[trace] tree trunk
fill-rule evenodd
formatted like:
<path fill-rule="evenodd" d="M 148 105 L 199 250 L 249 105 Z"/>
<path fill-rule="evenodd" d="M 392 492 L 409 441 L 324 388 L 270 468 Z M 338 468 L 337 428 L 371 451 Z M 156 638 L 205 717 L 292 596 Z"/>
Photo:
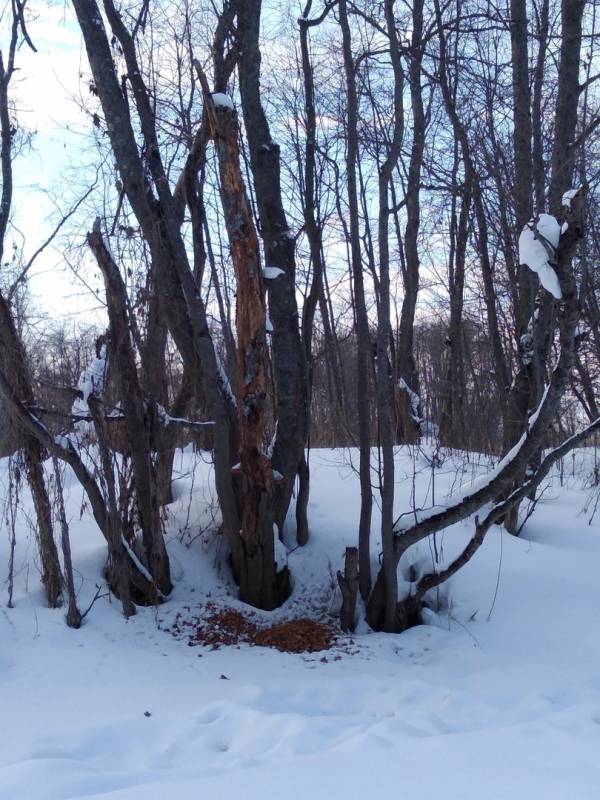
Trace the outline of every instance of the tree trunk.
<path fill-rule="evenodd" d="M 221 199 L 236 278 L 237 297 L 236 312 L 238 377 L 237 398 L 240 445 L 239 451 L 242 482 L 241 505 L 241 540 L 240 557 L 237 567 L 240 586 L 240 600 L 271 610 L 285 599 L 280 590 L 274 556 L 274 537 L 273 526 L 275 518 L 273 467 L 265 452 L 266 438 L 265 426 L 268 395 L 268 354 L 266 328 L 267 320 L 258 240 L 240 166 L 237 117 L 234 110 L 223 104 L 214 105 L 200 66 L 195 62 L 201 80 L 218 157 Z"/>
<path fill-rule="evenodd" d="M 356 611 L 356 606 L 359 582 L 358 577 L 358 549 L 353 547 L 347 547 L 345 554 L 345 566 L 343 575 L 340 570 L 337 573 L 337 578 L 342 596 L 342 604 L 340 612 L 340 625 L 343 632 L 354 632 L 356 625 L 355 621 Z"/>
<path fill-rule="evenodd" d="M 342 32 L 347 99 L 347 141 L 346 164 L 347 168 L 351 264 L 354 294 L 357 344 L 357 400 L 359 435 L 361 508 L 359 526 L 359 581 L 361 595 L 366 602 L 371 590 L 370 537 L 372 506 L 372 497 L 370 459 L 371 438 L 369 404 L 369 355 L 370 347 L 369 324 L 366 306 L 361 250 L 356 175 L 356 168 L 358 156 L 358 135 L 357 131 L 358 103 L 355 68 L 352 52 L 352 43 L 346 0 L 339 0 L 339 20 Z"/>
<path fill-rule="evenodd" d="M 132 460 L 134 488 L 147 567 L 156 583 L 156 600 L 172 591 L 168 556 L 163 535 L 155 470 L 152 451 L 152 434 L 158 423 L 156 405 L 145 398 L 138 380 L 136 362 L 129 331 L 126 291 L 120 272 L 102 239 L 99 220 L 97 220 L 94 231 L 88 235 L 88 243 L 104 276 L 110 329 L 110 356 L 124 413 L 124 423 L 129 452 Z"/>
<path fill-rule="evenodd" d="M 272 458 L 273 465 L 284 478 L 276 490 L 275 505 L 275 521 L 281 534 L 292 496 L 293 486 L 303 455 L 308 429 L 307 363 L 300 336 L 296 289 L 295 240 L 289 229 L 282 199 L 279 146 L 273 141 L 260 96 L 260 74 L 261 58 L 259 43 L 261 0 L 242 0 L 237 4 L 239 57 L 238 66 L 240 92 L 251 166 L 267 267 L 278 267 L 284 274 L 268 282 L 269 312 L 273 327 L 272 347 L 276 395 L 277 432 Z"/>
<path fill-rule="evenodd" d="M 404 237 L 404 263 L 403 268 L 404 292 L 400 320 L 397 373 L 400 381 L 398 396 L 397 425 L 398 442 L 409 443 L 420 441 L 422 413 L 419 382 L 414 353 L 414 326 L 419 287 L 420 261 L 419 257 L 420 197 L 421 175 L 425 143 L 426 123 L 423 101 L 423 88 L 421 84 L 423 49 L 423 0 L 414 0 L 412 7 L 412 29 L 409 59 L 409 81 L 413 122 L 411 153 L 409 164 L 405 198 L 407 219 Z"/>

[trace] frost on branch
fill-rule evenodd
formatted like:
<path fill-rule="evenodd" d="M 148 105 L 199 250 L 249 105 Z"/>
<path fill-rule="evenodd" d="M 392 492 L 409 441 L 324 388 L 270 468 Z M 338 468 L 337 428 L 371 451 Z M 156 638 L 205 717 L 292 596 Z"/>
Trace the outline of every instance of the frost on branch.
<path fill-rule="evenodd" d="M 551 265 L 553 261 L 560 237 L 560 225 L 552 215 L 546 214 L 542 214 L 527 223 L 519 238 L 519 263 L 528 266 L 531 270 L 537 273 L 541 283 L 556 299 L 562 299 L 562 294 L 558 278 L 554 269 Z"/>

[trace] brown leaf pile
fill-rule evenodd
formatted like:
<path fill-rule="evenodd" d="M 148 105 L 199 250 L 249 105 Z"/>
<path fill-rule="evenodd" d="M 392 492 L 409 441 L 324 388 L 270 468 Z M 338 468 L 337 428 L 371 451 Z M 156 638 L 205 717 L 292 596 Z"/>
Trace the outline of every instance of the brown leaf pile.
<path fill-rule="evenodd" d="M 301 618 L 280 623 L 259 631 L 253 636 L 253 644 L 274 648 L 283 652 L 295 653 L 314 652 L 330 649 L 335 642 L 335 632 L 324 623 L 306 618 Z"/>
<path fill-rule="evenodd" d="M 307 618 L 292 619 L 266 627 L 259 627 L 254 620 L 235 609 L 218 607 L 211 602 L 205 606 L 205 613 L 200 616 L 185 617 L 179 612 L 176 616 L 171 628 L 165 629 L 177 638 L 187 638 L 189 646 L 202 645 L 217 649 L 223 646 L 238 646 L 243 643 L 258 646 L 274 648 L 282 652 L 295 653 L 312 653 L 330 649 L 336 642 L 336 631 L 325 623 Z"/>

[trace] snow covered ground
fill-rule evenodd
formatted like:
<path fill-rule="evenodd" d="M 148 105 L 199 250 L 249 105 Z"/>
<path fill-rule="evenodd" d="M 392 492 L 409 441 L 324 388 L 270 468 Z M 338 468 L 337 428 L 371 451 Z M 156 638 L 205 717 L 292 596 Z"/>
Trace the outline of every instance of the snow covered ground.
<path fill-rule="evenodd" d="M 4 594 L 0 611 L 0 800 L 158 800 L 210 798 L 365 798 L 383 790 L 395 797 L 578 800 L 600 797 L 600 535 L 597 518 L 589 525 L 594 495 L 573 474 L 571 459 L 553 478 L 519 540 L 492 529 L 482 549 L 439 599 L 439 614 L 431 613 L 426 624 L 397 637 L 358 631 L 354 644 L 321 654 L 292 655 L 247 645 L 213 651 L 178 640 L 165 631 L 178 612 L 191 613 L 207 600 L 241 606 L 226 595 L 232 588 L 220 558 L 219 536 L 198 529 L 210 524 L 210 492 L 206 487 L 207 465 L 200 465 L 192 482 L 192 455 L 184 454 L 176 462 L 182 474 L 169 525 L 175 589 L 171 601 L 159 609 L 144 609 L 127 622 L 121 617 L 118 603 L 106 597 L 97 601 L 79 632 L 66 628 L 62 612 L 45 609 L 36 566 L 35 549 L 25 521 L 21 519 L 14 609 L 5 608 L 8 538 L 3 532 L 0 553 L 0 583 Z M 339 600 L 333 578 L 347 544 L 355 543 L 359 494 L 349 452 L 312 452 L 311 544 L 288 553 L 295 591 L 284 608 L 262 618 L 281 619 L 294 615 L 335 613 Z M 434 473 L 425 454 L 405 448 L 398 455 L 398 512 L 409 510 L 414 496 L 418 505 L 439 503 L 490 467 L 470 459 L 447 457 Z M 86 607 L 101 583 L 105 546 L 85 511 L 80 518 L 82 496 L 74 480 L 67 480 L 68 506 L 81 609 Z M 452 555 L 469 534 L 473 523 L 464 523 L 439 536 L 435 547 L 443 559 Z M 412 555 L 417 573 L 432 564 L 433 545 Z M 586 472 L 592 469 L 594 452 L 577 455 Z M 0 462 L 0 502 L 6 491 L 6 463 Z M 400 563 L 400 576 L 408 580 L 408 564 Z M 377 523 L 375 519 L 373 557 L 377 558 Z"/>

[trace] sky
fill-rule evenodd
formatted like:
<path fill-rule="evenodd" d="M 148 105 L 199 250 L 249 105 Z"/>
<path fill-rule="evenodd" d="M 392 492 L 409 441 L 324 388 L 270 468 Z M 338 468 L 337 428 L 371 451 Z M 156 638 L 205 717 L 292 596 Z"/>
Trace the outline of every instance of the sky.
<path fill-rule="evenodd" d="M 94 178 L 92 141 L 89 135 L 89 119 L 81 104 L 86 86 L 87 63 L 81 39 L 70 4 L 62 3 L 38 4 L 28 26 L 28 32 L 38 52 L 33 52 L 23 43 L 16 57 L 17 72 L 11 85 L 20 126 L 34 134 L 30 148 L 21 154 L 14 163 L 14 180 L 13 223 L 24 236 L 24 261 L 28 260 L 57 224 L 61 212 L 65 213 Z M 58 239 L 55 246 L 48 247 L 36 262 L 30 274 L 30 287 L 34 308 L 52 317 L 87 317 L 98 304 L 75 278 L 59 247 L 65 241 Z M 5 52 L 7 21 L 2 19 L 2 47 Z M 20 245 L 23 240 L 17 233 L 16 240 Z M 83 242 L 84 230 L 79 235 Z"/>
<path fill-rule="evenodd" d="M 30 0 L 33 9 L 27 30 L 38 51 L 34 53 L 23 43 L 17 56 L 18 73 L 13 80 L 12 88 L 20 125 L 34 134 L 31 148 L 15 160 L 14 225 L 24 235 L 15 237 L 20 246 L 24 240 L 24 262 L 48 236 L 62 214 L 69 210 L 94 179 L 98 152 L 94 145 L 89 111 L 85 107 L 90 100 L 87 57 L 71 3 L 41 0 Z M 95 294 L 75 276 L 68 262 L 88 257 L 84 233 L 91 228 L 93 209 L 88 221 L 82 213 L 78 214 L 79 227 L 68 242 L 63 234 L 39 257 L 30 273 L 29 287 L 32 311 L 54 319 L 103 325 L 102 284 L 88 268 L 87 277 L 99 295 Z M 265 17 L 273 25 L 265 30 L 267 48 L 278 48 L 272 37 L 285 16 L 281 5 L 270 0 L 265 7 Z M 327 256 L 332 264 L 338 257 L 344 264 L 342 271 L 345 277 L 346 246 L 334 241 Z M 10 5 L 0 20 L 0 45 L 5 51 L 8 32 Z"/>

